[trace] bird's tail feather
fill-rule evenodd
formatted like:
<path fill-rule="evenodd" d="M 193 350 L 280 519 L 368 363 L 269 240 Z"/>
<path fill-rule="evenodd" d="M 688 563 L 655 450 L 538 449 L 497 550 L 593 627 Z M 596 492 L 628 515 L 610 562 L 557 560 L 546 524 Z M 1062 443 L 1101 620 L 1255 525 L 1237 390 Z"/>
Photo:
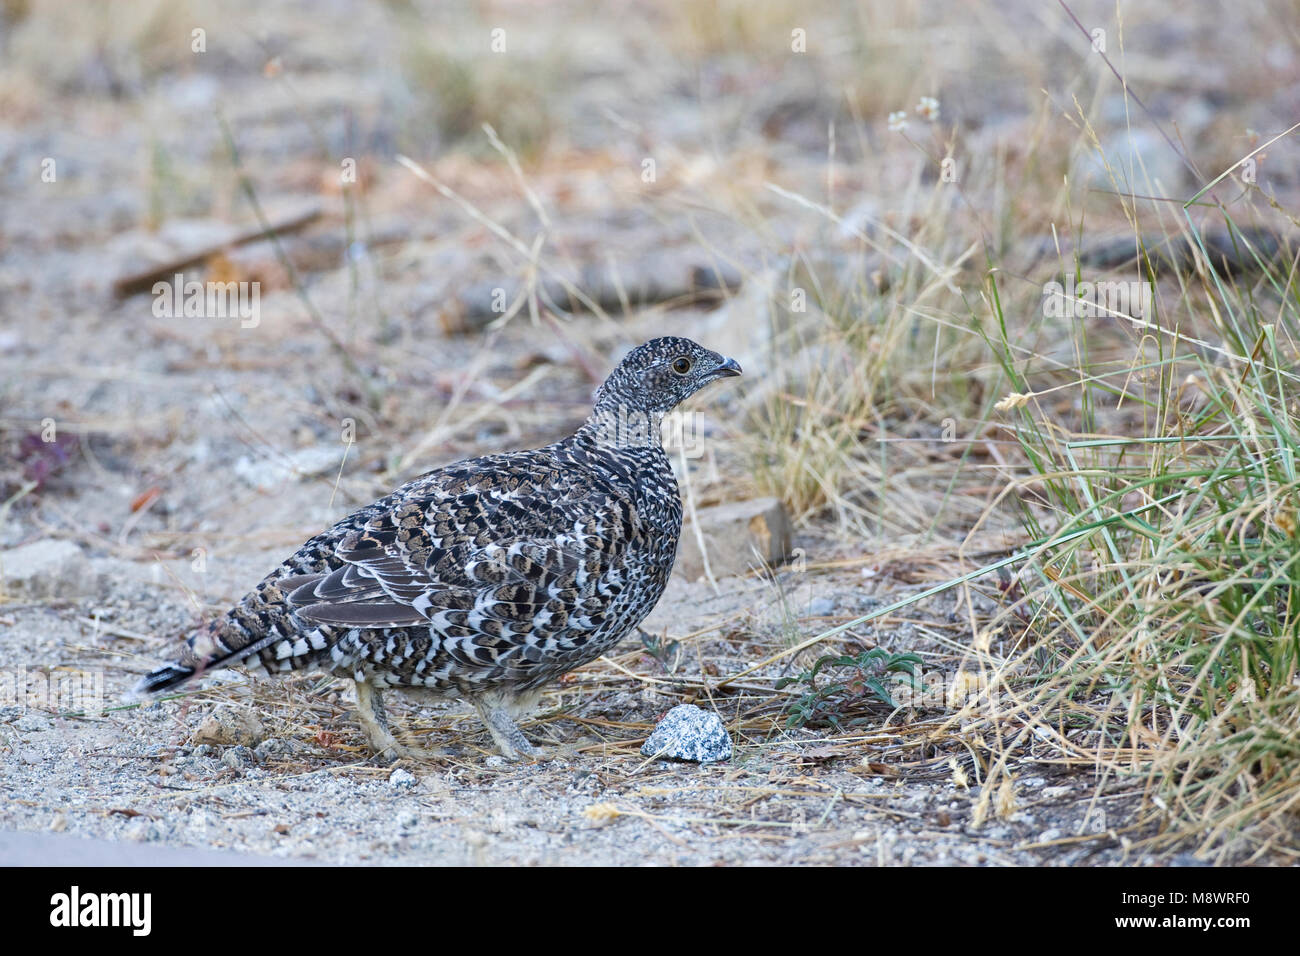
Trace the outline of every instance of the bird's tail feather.
<path fill-rule="evenodd" d="M 133 699 L 145 698 L 179 685 L 193 677 L 196 672 L 195 668 L 185 666 L 178 663 L 170 663 L 153 671 L 142 678 L 131 691 L 129 696 Z"/>
<path fill-rule="evenodd" d="M 218 621 L 203 628 L 187 641 L 179 658 L 145 675 L 128 694 L 131 699 L 146 698 L 183 684 L 191 679 L 204 673 L 239 663 L 278 639 L 278 635 L 271 634 L 249 644 L 231 650 L 215 639 L 223 622 Z"/>

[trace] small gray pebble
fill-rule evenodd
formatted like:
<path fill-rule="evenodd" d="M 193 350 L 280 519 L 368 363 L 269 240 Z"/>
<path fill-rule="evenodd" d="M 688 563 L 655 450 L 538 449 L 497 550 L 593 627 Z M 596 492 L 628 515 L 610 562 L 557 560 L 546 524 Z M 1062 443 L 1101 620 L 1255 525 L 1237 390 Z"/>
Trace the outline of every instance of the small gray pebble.
<path fill-rule="evenodd" d="M 640 751 L 642 755 L 685 761 L 705 763 L 727 760 L 732 757 L 732 742 L 717 713 L 685 704 L 672 708 L 643 745 Z"/>
<path fill-rule="evenodd" d="M 389 782 L 390 786 L 400 789 L 409 789 L 414 787 L 417 782 L 416 778 L 412 773 L 402 768 L 393 771 L 389 778 Z"/>
<path fill-rule="evenodd" d="M 182 757 L 175 761 L 175 767 L 180 770 L 200 774 L 206 774 L 214 772 L 219 769 L 220 765 L 217 761 L 209 757 L 200 756 L 191 754 Z"/>
<path fill-rule="evenodd" d="M 809 606 L 809 614 L 812 616 L 831 616 L 835 611 L 838 603 L 832 598 L 824 597 L 813 600 Z"/>
<path fill-rule="evenodd" d="M 263 739 L 254 749 L 254 753 L 261 759 L 272 755 L 285 755 L 297 752 L 300 748 L 297 742 L 290 739 L 275 737 Z"/>
<path fill-rule="evenodd" d="M 244 769 L 253 766 L 256 761 L 252 750 L 242 744 L 228 748 L 222 755 L 221 762 L 227 766 L 236 769 Z"/>
<path fill-rule="evenodd" d="M 152 820 L 144 816 L 131 819 L 125 828 L 124 837 L 134 842 L 147 842 L 156 841 L 161 838 L 161 832 Z"/>

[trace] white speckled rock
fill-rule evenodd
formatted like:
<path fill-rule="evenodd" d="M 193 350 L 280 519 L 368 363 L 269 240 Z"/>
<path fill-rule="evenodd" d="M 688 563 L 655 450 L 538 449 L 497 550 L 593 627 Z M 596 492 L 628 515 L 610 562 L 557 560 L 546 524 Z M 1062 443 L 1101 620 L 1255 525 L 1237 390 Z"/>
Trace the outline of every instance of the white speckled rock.
<path fill-rule="evenodd" d="M 640 749 L 641 755 L 703 763 L 716 762 L 730 759 L 732 755 L 732 742 L 718 714 L 684 703 L 671 709 Z"/>
<path fill-rule="evenodd" d="M 417 778 L 407 770 L 400 768 L 392 772 L 389 778 L 389 785 L 396 789 L 410 789 L 416 786 L 417 782 Z"/>

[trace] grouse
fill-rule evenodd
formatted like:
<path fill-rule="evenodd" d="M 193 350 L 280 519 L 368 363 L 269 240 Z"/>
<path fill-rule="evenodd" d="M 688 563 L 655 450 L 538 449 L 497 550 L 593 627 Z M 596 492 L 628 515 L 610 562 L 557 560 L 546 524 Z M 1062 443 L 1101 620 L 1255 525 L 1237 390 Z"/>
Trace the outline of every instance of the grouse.
<path fill-rule="evenodd" d="M 390 732 L 380 693 L 388 687 L 471 701 L 506 759 L 539 755 L 514 722 L 535 704 L 545 683 L 603 654 L 637 626 L 656 605 L 670 576 L 682 523 L 682 506 L 673 472 L 661 441 L 661 421 L 675 406 L 712 381 L 742 373 L 739 364 L 684 338 L 663 336 L 633 349 L 596 391 L 593 412 L 573 435 L 539 449 L 473 458 L 425 473 L 310 539 L 224 615 L 189 636 L 177 660 L 143 677 L 135 694 L 157 694 L 216 668 L 238 664 L 255 673 L 274 674 L 314 668 L 355 680 L 359 719 L 378 755 L 391 758 L 407 754 Z"/>

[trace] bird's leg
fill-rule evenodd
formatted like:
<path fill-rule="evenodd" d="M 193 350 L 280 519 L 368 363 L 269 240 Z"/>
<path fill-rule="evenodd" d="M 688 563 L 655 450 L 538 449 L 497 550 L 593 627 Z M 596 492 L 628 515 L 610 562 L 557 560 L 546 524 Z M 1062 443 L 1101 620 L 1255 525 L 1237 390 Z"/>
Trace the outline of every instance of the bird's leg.
<path fill-rule="evenodd" d="M 409 755 L 409 751 L 397 742 L 390 730 L 386 713 L 379 690 L 367 682 L 355 681 L 359 721 L 366 733 L 372 746 L 381 760 L 391 761 Z"/>
<path fill-rule="evenodd" d="M 503 701 L 487 697 L 478 697 L 474 701 L 477 712 L 491 734 L 504 758 L 513 762 L 519 760 L 521 756 L 537 758 L 543 753 L 530 743 L 515 723 L 510 709 Z"/>

